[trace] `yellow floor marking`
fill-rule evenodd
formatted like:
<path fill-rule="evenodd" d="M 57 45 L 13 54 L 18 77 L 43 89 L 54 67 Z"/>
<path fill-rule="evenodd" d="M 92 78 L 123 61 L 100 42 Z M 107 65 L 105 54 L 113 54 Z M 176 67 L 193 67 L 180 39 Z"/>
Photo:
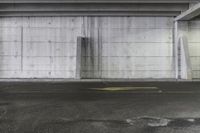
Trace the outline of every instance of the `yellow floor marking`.
<path fill-rule="evenodd" d="M 143 90 L 160 90 L 156 87 L 108 87 L 104 88 L 91 88 L 92 90 L 105 91 L 128 91 Z"/>

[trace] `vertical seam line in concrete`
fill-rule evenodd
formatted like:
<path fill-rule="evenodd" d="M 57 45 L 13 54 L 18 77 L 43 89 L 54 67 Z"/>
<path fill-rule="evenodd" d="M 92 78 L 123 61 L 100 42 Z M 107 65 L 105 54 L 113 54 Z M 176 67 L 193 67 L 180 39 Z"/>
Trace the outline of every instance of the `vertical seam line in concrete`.
<path fill-rule="evenodd" d="M 21 71 L 23 71 L 23 46 L 24 48 L 23 44 L 24 46 L 23 41 L 23 31 L 24 33 L 23 29 L 23 25 L 21 28 Z"/>
<path fill-rule="evenodd" d="M 177 35 L 176 28 L 176 22 L 174 22 L 173 25 L 173 45 L 172 49 L 173 53 L 173 62 L 172 66 L 174 71 L 174 78 L 178 78 L 177 77 L 176 74 L 177 76 L 176 62 L 177 64 L 176 59 L 176 41 L 177 43 L 176 38 L 176 33 Z"/>
<path fill-rule="evenodd" d="M 98 18 L 98 77 L 101 78 L 102 78 L 102 69 L 101 71 L 102 67 L 102 30 L 101 32 L 102 29 L 101 24 L 102 26 L 101 22 L 101 18 Z"/>

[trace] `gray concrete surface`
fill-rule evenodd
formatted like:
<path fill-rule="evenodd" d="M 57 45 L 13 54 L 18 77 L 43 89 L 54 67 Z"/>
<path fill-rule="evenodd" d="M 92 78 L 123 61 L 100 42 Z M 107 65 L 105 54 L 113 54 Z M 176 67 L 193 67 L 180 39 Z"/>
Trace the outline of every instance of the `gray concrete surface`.
<path fill-rule="evenodd" d="M 34 16 L 122 16 L 126 15 L 131 16 L 177 16 L 183 11 L 187 10 L 190 4 L 198 2 L 200 0 L 167 0 L 169 1 L 163 0 L 122 0 L 124 1 L 118 0 L 13 0 L 0 0 L 1 8 L 0 12 L 0 16 L 29 16 L 27 17 Z"/>
<path fill-rule="evenodd" d="M 190 56 L 192 73 L 192 78 L 200 79 L 200 64 L 199 60 L 200 56 L 199 51 L 200 41 L 199 37 L 200 33 L 200 23 L 199 19 L 182 23 L 177 26 L 175 31 L 174 26 L 174 17 L 141 17 L 130 17 L 126 16 L 122 17 L 86 17 L 82 16 L 76 17 L 50 17 L 2 17 L 0 23 L 0 30 L 1 34 L 0 43 L 0 78 L 56 78 L 75 79 L 77 76 L 77 64 L 80 60 L 77 51 L 77 37 L 81 36 L 82 37 L 87 38 L 86 45 L 81 49 L 84 54 L 82 56 L 81 71 L 79 72 L 82 78 L 100 78 L 137 79 L 145 79 L 152 78 L 156 79 L 165 78 L 177 78 L 178 65 L 177 60 L 177 46 L 175 46 L 174 41 L 177 41 L 179 37 L 184 35 L 188 43 L 188 59 Z M 184 69 L 180 69 L 181 73 L 186 73 Z M 178 64 L 184 66 L 184 62 Z M 176 37 L 172 37 L 176 34 Z M 185 60 L 179 60 L 183 62 Z"/>
<path fill-rule="evenodd" d="M 0 132 L 3 133 L 95 133 L 131 133 L 135 132 L 140 133 L 198 133 L 200 130 L 200 89 L 199 91 L 200 83 L 198 82 L 116 82 L 109 82 L 75 83 L 38 83 L 0 82 Z M 120 87 L 126 90 L 120 90 Z"/>
<path fill-rule="evenodd" d="M 2 17 L 0 23 L 0 30 L 1 34 L 0 43 L 0 78 L 67 78 L 65 79 L 76 78 L 76 66 L 79 59 L 77 59 L 77 37 L 81 36 L 82 37 L 89 38 L 85 46 L 85 54 L 83 54 L 81 74 L 83 78 L 127 78 L 174 78 L 173 59 L 173 17 L 101 17 L 88 17 L 80 16 L 78 17 Z"/>
<path fill-rule="evenodd" d="M 199 3 L 195 5 L 194 5 L 191 7 L 186 11 L 182 13 L 174 19 L 177 21 L 181 21 L 179 20 L 186 21 L 190 20 L 200 15 L 199 11 L 200 13 L 200 3 Z"/>

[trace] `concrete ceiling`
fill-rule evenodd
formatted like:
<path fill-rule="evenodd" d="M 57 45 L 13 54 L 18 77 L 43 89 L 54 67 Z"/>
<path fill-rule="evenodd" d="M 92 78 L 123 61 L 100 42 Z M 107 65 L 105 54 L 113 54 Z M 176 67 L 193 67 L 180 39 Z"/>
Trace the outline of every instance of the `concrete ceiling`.
<path fill-rule="evenodd" d="M 188 3 L 199 2 L 200 0 L 0 0 L 0 3 Z"/>
<path fill-rule="evenodd" d="M 190 3 L 195 3 L 200 2 L 200 0 L 0 0 L 0 16 L 177 16 L 182 12 L 188 9 Z"/>

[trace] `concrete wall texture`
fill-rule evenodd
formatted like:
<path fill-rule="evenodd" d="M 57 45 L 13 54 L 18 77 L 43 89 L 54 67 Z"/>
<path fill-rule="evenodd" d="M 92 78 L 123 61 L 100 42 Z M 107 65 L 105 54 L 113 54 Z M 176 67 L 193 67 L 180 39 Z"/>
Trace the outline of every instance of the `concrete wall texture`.
<path fill-rule="evenodd" d="M 99 18 L 89 18 L 89 24 L 94 26 L 88 31 L 92 33 L 93 37 L 85 35 L 90 38 L 95 38 L 96 41 L 92 44 L 99 46 L 93 46 L 99 48 L 99 50 L 94 50 L 94 55 L 95 59 L 93 64 L 88 62 L 85 64 L 93 65 L 86 73 L 86 77 L 116 78 L 174 78 L 173 61 L 173 18 L 163 17 L 103 17 Z"/>
<path fill-rule="evenodd" d="M 192 67 L 192 76 L 195 80 L 196 77 L 196 79 L 200 78 L 200 19 L 198 19 L 196 20 L 191 21 L 187 24 L 189 25 L 188 40 L 189 51 Z"/>
<path fill-rule="evenodd" d="M 0 34 L 1 32 L 0 41 L 0 47 L 1 51 L 0 53 L 1 57 L 0 62 L 0 77 L 3 78 L 75 78 L 76 54 L 76 42 L 77 36 L 81 35 L 81 28 L 82 23 L 81 18 L 58 18 L 50 17 L 17 17 L 11 17 L 9 18 L 1 18 L 0 25 Z"/>
<path fill-rule="evenodd" d="M 85 47 L 85 52 L 82 58 L 82 77 L 85 78 L 175 78 L 175 71 L 173 53 L 173 37 L 174 17 L 1 17 L 0 22 L 0 78 L 76 78 L 76 61 L 78 57 L 76 52 L 77 46 L 77 37 L 80 36 L 87 38 L 87 43 Z M 200 34 L 200 21 L 192 21 L 189 25 L 189 43 L 190 53 L 193 71 L 193 78 L 200 78 L 200 56 L 199 52 L 200 48 L 198 45 L 200 42 L 199 38 Z"/>

